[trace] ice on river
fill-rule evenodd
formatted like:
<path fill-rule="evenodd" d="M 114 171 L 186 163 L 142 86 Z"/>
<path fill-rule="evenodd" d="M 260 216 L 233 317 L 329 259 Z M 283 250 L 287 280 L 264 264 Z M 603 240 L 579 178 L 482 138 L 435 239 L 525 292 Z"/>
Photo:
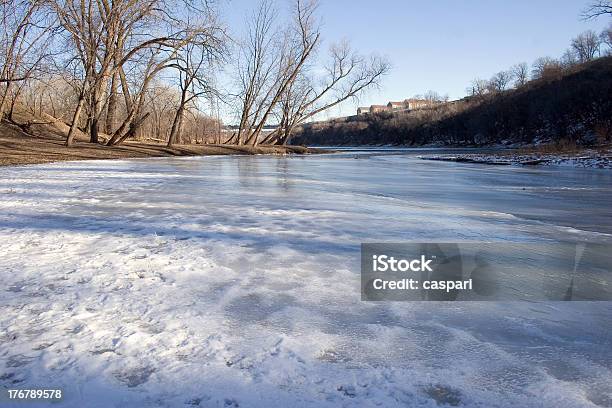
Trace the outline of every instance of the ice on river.
<path fill-rule="evenodd" d="M 411 155 L 348 154 L 302 157 L 218 157 L 79 162 L 0 168 L 0 382 L 4 388 L 63 388 L 63 407 L 178 407 L 361 406 L 612 407 L 612 302 L 521 303 L 467 302 L 458 303 L 360 302 L 359 243 L 444 240 L 540 242 L 573 239 L 612 243 L 612 175 L 608 170 L 496 168 L 474 165 L 420 161 Z"/>

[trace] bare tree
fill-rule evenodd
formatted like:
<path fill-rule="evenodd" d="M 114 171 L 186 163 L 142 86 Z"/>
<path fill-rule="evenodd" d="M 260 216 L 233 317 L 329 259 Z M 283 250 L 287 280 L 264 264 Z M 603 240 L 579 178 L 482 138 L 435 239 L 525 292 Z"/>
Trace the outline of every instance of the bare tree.
<path fill-rule="evenodd" d="M 600 43 L 600 39 L 598 35 L 592 30 L 588 30 L 580 34 L 572 40 L 571 45 L 572 48 L 575 52 L 580 62 L 585 62 L 594 59 L 599 52 Z"/>
<path fill-rule="evenodd" d="M 561 63 L 557 60 L 549 57 L 540 57 L 533 62 L 532 69 L 532 77 L 536 79 L 541 78 L 545 78 L 557 76 L 561 73 L 562 69 Z"/>
<path fill-rule="evenodd" d="M 205 33 L 201 33 L 195 37 L 176 54 L 175 61 L 169 66 L 178 72 L 178 84 L 180 91 L 180 101 L 175 114 L 167 144 L 168 148 L 176 141 L 180 140 L 183 124 L 184 114 L 189 104 L 195 103 L 198 98 L 215 92 L 211 70 L 215 62 L 219 60 L 224 52 L 224 36 L 221 30 L 217 30 L 215 25 L 215 29 Z"/>
<path fill-rule="evenodd" d="M 526 84 L 528 80 L 529 74 L 528 72 L 529 68 L 527 63 L 524 62 L 513 65 L 510 69 L 511 74 L 514 80 L 514 86 L 518 88 Z"/>
<path fill-rule="evenodd" d="M 378 86 L 381 79 L 388 73 L 390 66 L 387 61 L 378 57 L 365 58 L 353 51 L 347 42 L 343 42 L 330 48 L 330 61 L 325 70 L 325 74 L 320 77 L 312 77 L 305 71 L 288 87 L 282 99 L 279 126 L 263 141 L 267 143 L 275 142 L 279 144 L 286 144 L 289 140 L 294 129 L 300 124 L 311 118 L 348 100 L 356 98 L 367 89 Z"/>
<path fill-rule="evenodd" d="M 70 120 L 70 115 L 76 103 L 77 94 L 71 83 L 73 81 L 69 73 L 63 72 L 47 72 L 28 81 L 22 93 L 20 100 L 24 107 L 34 114 L 40 116 L 44 114 L 50 114 L 55 118 L 62 121 L 66 121 Z"/>
<path fill-rule="evenodd" d="M 269 1 L 264 0 L 255 14 L 249 27 L 247 38 L 238 71 L 241 105 L 240 124 L 236 139 L 237 144 L 257 144 L 262 130 L 286 92 L 297 79 L 319 42 L 320 34 L 315 14 L 317 3 L 313 1 L 296 0 L 292 11 L 293 23 L 284 30 L 276 30 L 274 26 L 274 10 Z"/>
<path fill-rule="evenodd" d="M 170 133 L 171 125 L 174 121 L 176 114 L 176 107 L 180 102 L 180 96 L 175 88 L 163 83 L 156 83 L 148 89 L 146 93 L 144 110 L 151 113 L 150 117 L 148 130 L 149 138 L 159 142 L 166 142 Z"/>
<path fill-rule="evenodd" d="M 612 0 L 598 0 L 590 3 L 584 11 L 583 10 L 582 17 L 586 20 L 593 19 L 600 16 L 612 14 Z"/>
<path fill-rule="evenodd" d="M 279 60 L 280 44 L 276 41 L 280 36 L 275 26 L 274 16 L 276 13 L 272 6 L 272 2 L 263 0 L 249 20 L 246 40 L 240 44 L 240 52 L 237 58 L 238 96 L 240 100 L 241 110 L 238 131 L 235 136 L 235 144 L 243 144 L 246 134 L 251 131 L 253 124 L 258 120 L 258 116 L 269 99 L 272 92 L 271 88 L 279 81 L 274 76 L 279 69 L 276 65 Z M 267 93 L 263 93 L 265 89 L 270 89 Z"/>
<path fill-rule="evenodd" d="M 567 68 L 571 67 L 577 64 L 578 62 L 578 58 L 576 52 L 572 49 L 567 49 L 561 57 L 560 62 L 562 67 Z"/>
<path fill-rule="evenodd" d="M 0 35 L 0 57 L 0 121 L 4 116 L 10 98 L 13 105 L 26 80 L 31 78 L 41 67 L 43 60 L 50 56 L 50 37 L 54 32 L 56 26 L 53 16 L 45 7 L 45 3 L 41 0 L 5 0 L 0 3 L 0 22 L 1 26 Z"/>
<path fill-rule="evenodd" d="M 437 92 L 433 90 L 428 90 L 422 97 L 418 98 L 416 95 L 415 98 L 419 99 L 423 99 L 433 104 L 444 102 L 447 102 L 449 98 L 448 95 L 441 95 Z"/>
<path fill-rule="evenodd" d="M 172 61 L 176 52 L 200 32 L 200 27 L 190 26 L 185 16 L 190 10 L 192 2 L 186 2 L 183 9 L 163 0 L 116 0 L 112 2 L 105 0 L 54 0 L 54 6 L 63 27 L 69 35 L 77 59 L 81 62 L 83 79 L 79 98 L 66 144 L 70 145 L 81 114 L 87 102 L 88 128 L 91 142 L 97 143 L 100 120 L 106 105 L 106 128 L 114 128 L 114 110 L 116 106 L 117 82 L 121 83 L 128 112 L 120 126 L 114 130 L 107 144 L 113 145 L 132 135 L 143 118 L 138 116 L 144 102 L 144 94 L 152 79 Z M 124 69 L 131 64 L 140 67 L 140 83 L 135 87 L 137 95 L 131 96 Z"/>
<path fill-rule="evenodd" d="M 507 89 L 512 79 L 511 73 L 508 71 L 500 71 L 493 76 L 489 81 L 488 86 L 491 92 L 501 92 Z"/>
<path fill-rule="evenodd" d="M 469 87 L 466 90 L 468 94 L 473 97 L 484 97 L 489 91 L 489 86 L 488 81 L 479 78 L 475 78 L 477 79 L 472 80 Z"/>
<path fill-rule="evenodd" d="M 110 137 L 106 144 L 108 146 L 113 146 L 121 143 L 127 139 L 135 136 L 138 130 L 148 117 L 151 112 L 143 112 L 149 87 L 160 72 L 168 68 L 174 56 L 174 54 L 181 45 L 171 45 L 161 44 L 153 48 L 146 49 L 142 57 L 138 62 L 134 75 L 135 79 L 129 84 L 126 76 L 119 70 L 127 111 L 122 122 Z"/>
<path fill-rule="evenodd" d="M 240 123 L 234 142 L 256 145 L 260 142 L 262 130 L 269 120 L 276 119 L 278 127 L 262 139 L 261 143 L 287 143 L 295 126 L 351 98 L 355 98 L 366 89 L 378 85 L 379 79 L 389 71 L 389 63 L 379 58 L 367 59 L 353 52 L 346 42 L 330 48 L 330 61 L 323 76 L 312 75 L 311 66 L 320 40 L 320 29 L 316 15 L 317 1 L 295 0 L 292 12 L 293 20 L 290 26 L 281 30 L 275 28 L 271 4 L 267 0 L 262 3 L 252 19 L 238 71 L 241 104 Z"/>
<path fill-rule="evenodd" d="M 104 45 L 104 32 L 99 27 L 111 28 L 102 20 L 102 5 L 92 0 L 67 0 L 63 1 L 59 0 L 53 4 L 62 26 L 68 34 L 75 51 L 75 59 L 82 64 L 82 82 L 80 87 L 77 105 L 74 112 L 70 129 L 67 136 L 66 145 L 70 146 L 73 142 L 85 104 L 88 100 L 92 105 L 101 105 L 93 100 L 92 96 L 100 96 L 103 80 L 108 72 L 110 65 L 107 55 L 102 62 L 101 72 L 96 72 L 98 59 Z M 97 122 L 93 122 L 93 126 L 96 130 L 91 136 L 91 141 L 97 143 Z M 115 38 L 106 38 L 106 44 L 112 42 Z M 92 95 L 96 89 L 98 95 Z M 95 115 L 94 111 L 89 115 Z"/>

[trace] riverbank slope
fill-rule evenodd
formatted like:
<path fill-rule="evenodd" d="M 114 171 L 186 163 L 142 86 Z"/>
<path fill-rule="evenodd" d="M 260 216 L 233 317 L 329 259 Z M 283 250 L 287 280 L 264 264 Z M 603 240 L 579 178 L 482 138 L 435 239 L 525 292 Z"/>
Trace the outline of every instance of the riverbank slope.
<path fill-rule="evenodd" d="M 315 152 L 315 150 L 299 146 L 259 146 L 213 145 L 176 145 L 170 148 L 160 143 L 148 143 L 128 141 L 119 146 L 110 147 L 86 142 L 84 135 L 78 136 L 75 145 L 69 148 L 64 146 L 66 128 L 65 124 L 55 121 L 50 117 L 33 119 L 20 117 L 17 121 L 20 125 L 4 122 L 0 123 L 0 166 L 44 163 L 59 161 L 138 158 L 173 156 L 226 155 L 278 154 L 306 154 Z"/>

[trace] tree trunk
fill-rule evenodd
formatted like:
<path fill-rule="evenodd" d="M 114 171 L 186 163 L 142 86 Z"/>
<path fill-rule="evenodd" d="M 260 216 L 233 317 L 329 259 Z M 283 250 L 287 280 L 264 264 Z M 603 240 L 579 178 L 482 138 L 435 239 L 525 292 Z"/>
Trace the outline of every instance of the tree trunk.
<path fill-rule="evenodd" d="M 87 128 L 89 132 L 90 139 L 90 143 L 98 143 L 99 124 L 98 120 L 99 106 L 98 100 L 99 96 L 95 88 L 90 101 L 88 124 Z"/>
<path fill-rule="evenodd" d="M 285 146 L 287 143 L 290 137 L 291 133 L 291 130 L 288 126 L 284 131 L 281 137 L 278 139 L 276 144 L 279 145 Z"/>
<path fill-rule="evenodd" d="M 237 134 L 235 131 L 226 142 L 222 144 L 232 144 L 232 140 L 237 136 Z"/>
<path fill-rule="evenodd" d="M 3 93 L 2 97 L 0 101 L 0 120 L 1 122 L 3 118 L 4 119 L 6 103 L 7 98 L 10 91 L 11 82 L 6 82 L 6 87 Z"/>
<path fill-rule="evenodd" d="M 91 143 L 98 143 L 99 139 L 99 122 L 102 115 L 107 83 L 107 70 L 99 74 L 102 77 L 94 84 L 91 107 L 90 140 Z"/>
<path fill-rule="evenodd" d="M 69 147 L 72 146 L 75 133 L 78 129 L 78 122 L 80 119 L 81 113 L 83 109 L 85 101 L 83 94 L 81 95 L 78 102 L 77 107 L 74 113 L 72 123 L 66 140 L 65 145 Z"/>
<path fill-rule="evenodd" d="M 120 80 L 122 88 L 122 93 L 123 91 L 126 106 L 128 111 L 131 111 L 133 106 L 132 107 L 133 103 L 129 88 L 129 85 L 127 81 L 125 73 L 122 67 L 119 70 L 119 72 Z"/>
<path fill-rule="evenodd" d="M 90 134 L 90 143 L 98 143 L 98 120 L 97 116 L 94 111 L 90 119 L 90 128 L 89 126 Z"/>
<path fill-rule="evenodd" d="M 170 148 L 176 140 L 177 141 L 180 137 L 181 129 L 184 107 L 181 105 L 177 111 L 174 118 L 172 126 L 167 145 Z"/>
<path fill-rule="evenodd" d="M 168 140 L 167 147 L 171 147 L 174 142 L 180 142 L 180 137 L 181 135 L 183 118 L 187 95 L 187 90 L 185 87 L 181 92 L 181 98 L 179 107 L 176 112 L 173 122 L 170 134 Z"/>
<path fill-rule="evenodd" d="M 118 74 L 116 71 L 112 76 L 110 88 L 110 92 L 108 104 L 107 109 L 106 121 L 105 126 L 105 132 L 110 135 L 112 134 L 115 126 L 115 119 L 117 103 Z"/>

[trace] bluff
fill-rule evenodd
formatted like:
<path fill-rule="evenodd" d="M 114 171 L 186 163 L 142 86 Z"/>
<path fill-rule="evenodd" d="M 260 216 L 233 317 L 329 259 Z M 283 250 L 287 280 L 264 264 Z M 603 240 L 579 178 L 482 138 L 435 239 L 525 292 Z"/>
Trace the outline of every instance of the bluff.
<path fill-rule="evenodd" d="M 428 108 L 418 109 L 407 112 L 384 112 L 341 118 L 323 122 L 308 123 L 299 128 L 291 140 L 291 144 L 331 146 L 354 145 L 394 145 L 417 146 L 425 145 L 456 146 L 483 146 L 497 144 L 533 144 L 543 142 L 567 142 L 585 145 L 610 142 L 612 135 L 612 56 L 608 56 L 533 80 L 518 88 L 486 95 L 469 97 Z"/>

